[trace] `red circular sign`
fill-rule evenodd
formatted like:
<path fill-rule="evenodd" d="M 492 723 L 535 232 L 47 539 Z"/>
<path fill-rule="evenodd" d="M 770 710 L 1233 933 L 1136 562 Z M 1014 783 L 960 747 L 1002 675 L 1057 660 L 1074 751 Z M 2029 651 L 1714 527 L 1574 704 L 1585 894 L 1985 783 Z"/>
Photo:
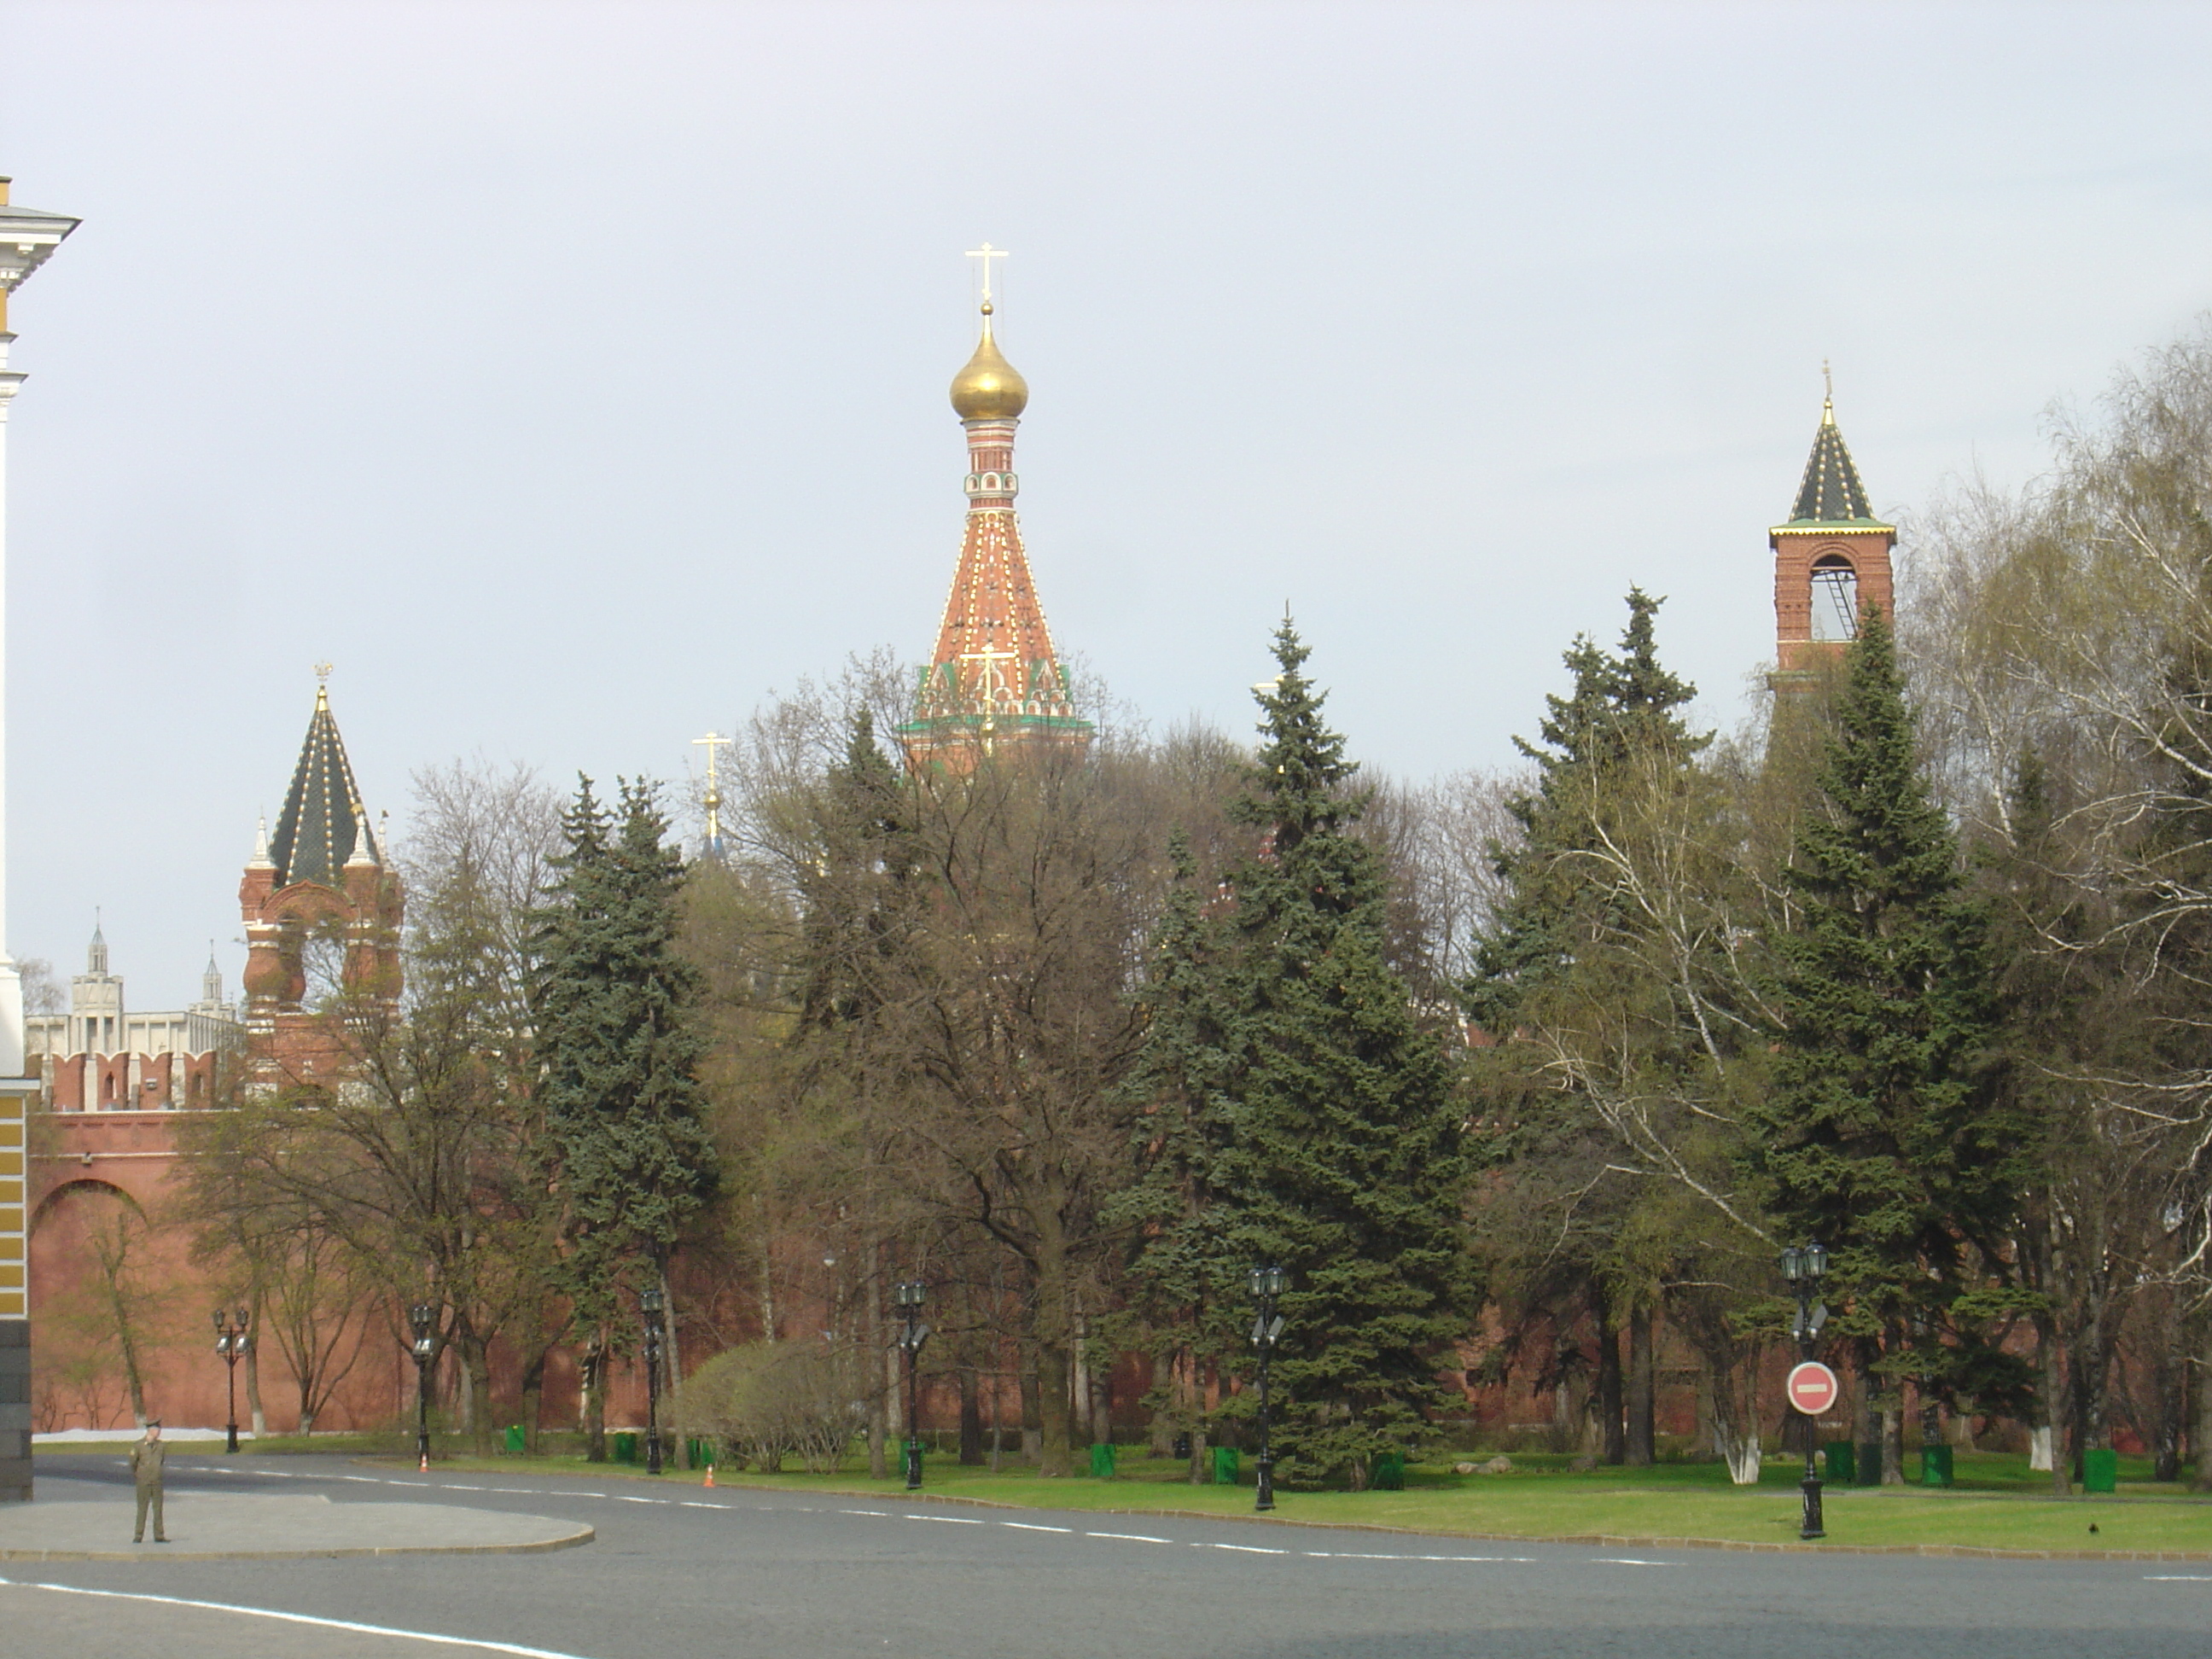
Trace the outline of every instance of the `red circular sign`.
<path fill-rule="evenodd" d="M 1807 1416 L 1819 1416 L 1829 1411 L 1839 1399 L 1840 1385 L 1835 1372 L 1824 1364 L 1814 1360 L 1799 1364 L 1789 1372 L 1785 1389 L 1790 1406 Z"/>

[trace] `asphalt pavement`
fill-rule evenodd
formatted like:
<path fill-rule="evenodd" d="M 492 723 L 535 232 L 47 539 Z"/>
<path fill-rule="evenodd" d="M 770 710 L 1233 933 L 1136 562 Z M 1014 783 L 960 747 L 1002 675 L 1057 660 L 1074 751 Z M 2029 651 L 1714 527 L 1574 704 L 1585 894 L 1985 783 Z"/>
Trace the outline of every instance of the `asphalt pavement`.
<path fill-rule="evenodd" d="M 2077 1659 L 2085 1650 L 2145 1659 L 2204 1655 L 2212 1623 L 2212 1565 L 1833 1557 L 1531 1545 L 1171 1518 L 1024 1510 L 695 1486 L 690 1480 L 385 1473 L 337 1459 L 171 1456 L 171 1526 L 186 1526 L 196 1498 L 252 1491 L 327 1498 L 332 1505 L 404 1503 L 553 1518 L 595 1528 L 595 1541 L 555 1553 L 253 1560 L 0 1563 L 0 1650 L 111 1659 L 290 1659 L 290 1655 L 452 1656 L 485 1651 L 572 1659 L 857 1659 L 894 1653 L 902 1659 L 1154 1659 L 1201 1655 L 1255 1659 L 1474 1659 L 1631 1655 L 1658 1659 L 1850 1656 L 1850 1659 Z M 128 1501 L 128 1475 L 114 1455 L 40 1455 L 40 1501 Z"/>

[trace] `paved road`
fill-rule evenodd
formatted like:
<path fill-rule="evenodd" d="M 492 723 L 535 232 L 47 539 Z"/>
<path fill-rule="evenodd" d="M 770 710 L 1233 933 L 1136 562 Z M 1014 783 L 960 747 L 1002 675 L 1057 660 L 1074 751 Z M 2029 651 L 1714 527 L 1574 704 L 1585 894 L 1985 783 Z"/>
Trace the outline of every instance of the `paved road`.
<path fill-rule="evenodd" d="M 2212 1643 L 2212 1568 L 2136 1563 L 2013 1563 L 1519 1546 L 1205 1522 L 957 1507 L 544 1476 L 373 1476 L 340 1460 L 172 1457 L 172 1513 L 182 1515 L 194 1491 L 283 1490 L 328 1493 L 334 1502 L 438 1502 L 577 1518 L 598 1528 L 599 1542 L 553 1555 L 240 1563 L 14 1565 L 0 1571 L 0 1624 L 6 1654 L 132 1659 L 453 1658 L 489 1650 L 608 1659 L 1301 1659 L 1634 1656 L 1638 1659 L 2075 1659 L 2086 1650 L 2141 1659 L 2204 1656 Z M 40 1457 L 41 1494 L 81 1499 L 128 1480 L 112 1456 Z M 173 1599 L 146 1601 L 74 1594 L 32 1584 Z M 245 1608 L 296 1614 L 319 1623 L 280 1623 Z"/>

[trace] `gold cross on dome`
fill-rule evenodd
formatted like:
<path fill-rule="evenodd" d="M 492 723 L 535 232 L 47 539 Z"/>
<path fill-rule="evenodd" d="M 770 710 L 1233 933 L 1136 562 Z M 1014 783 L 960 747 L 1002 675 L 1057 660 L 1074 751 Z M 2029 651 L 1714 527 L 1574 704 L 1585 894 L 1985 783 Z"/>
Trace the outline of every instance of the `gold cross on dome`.
<path fill-rule="evenodd" d="M 707 783 L 710 789 L 714 787 L 716 776 L 716 751 L 719 747 L 731 745 L 735 740 L 711 731 L 705 736 L 690 740 L 695 746 L 705 746 L 707 750 Z"/>
<path fill-rule="evenodd" d="M 991 274 L 991 262 L 994 259 L 1002 259 L 1007 257 L 1007 251 L 995 248 L 986 240 L 978 250 L 967 251 L 966 257 L 981 260 L 982 276 L 981 297 L 985 305 L 990 303 L 992 297 Z"/>
<path fill-rule="evenodd" d="M 333 670 L 333 665 L 327 660 L 319 662 L 313 666 L 319 685 L 325 685 Z"/>

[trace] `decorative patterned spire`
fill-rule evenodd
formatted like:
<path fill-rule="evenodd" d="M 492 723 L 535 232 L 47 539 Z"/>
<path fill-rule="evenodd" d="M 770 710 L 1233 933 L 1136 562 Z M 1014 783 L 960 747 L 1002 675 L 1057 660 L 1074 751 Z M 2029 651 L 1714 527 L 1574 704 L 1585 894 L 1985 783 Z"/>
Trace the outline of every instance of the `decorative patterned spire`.
<path fill-rule="evenodd" d="M 1834 419 L 1832 387 L 1824 401 L 1822 418 L 1790 515 L 1791 523 L 1870 523 L 1875 521 L 1863 485 Z"/>
<path fill-rule="evenodd" d="M 969 501 L 962 545 L 933 657 L 918 685 L 914 718 L 897 731 L 910 759 L 918 763 L 934 758 L 964 771 L 978 750 L 989 753 L 1001 744 L 1087 744 L 1092 727 L 1074 715 L 1066 671 L 1058 659 L 1029 564 L 1014 507 L 1018 483 L 1013 467 L 1013 436 L 1029 394 L 1026 384 L 1000 352 L 991 332 L 992 303 L 986 291 L 978 349 L 952 384 L 951 399 L 967 432 L 970 468 L 964 487 Z"/>
<path fill-rule="evenodd" d="M 329 708 L 326 684 L 319 684 L 315 708 L 269 851 L 277 888 L 304 881 L 338 888 L 342 869 L 360 853 L 368 862 L 381 863 L 374 839 L 359 802 L 359 793 L 343 743 Z M 318 676 L 326 680 L 328 667 L 321 665 Z"/>

